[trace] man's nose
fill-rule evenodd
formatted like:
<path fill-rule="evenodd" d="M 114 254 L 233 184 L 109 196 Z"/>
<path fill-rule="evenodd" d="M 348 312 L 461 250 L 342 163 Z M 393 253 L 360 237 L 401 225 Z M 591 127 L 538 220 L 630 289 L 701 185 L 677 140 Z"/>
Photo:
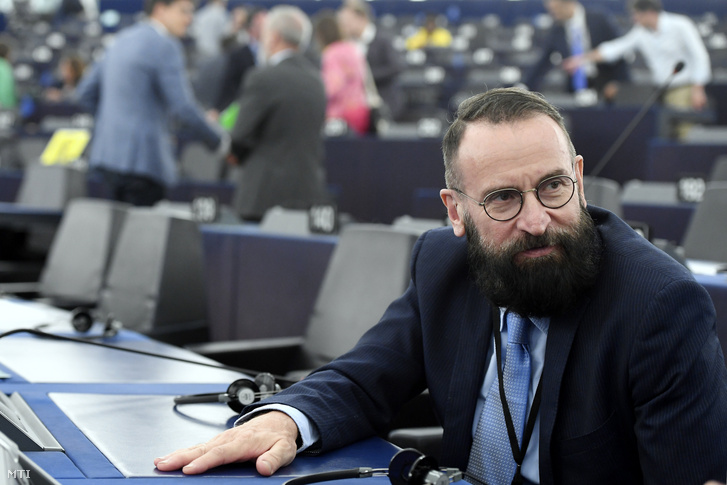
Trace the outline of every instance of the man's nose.
<path fill-rule="evenodd" d="M 523 204 L 520 212 L 517 217 L 516 227 L 521 230 L 535 236 L 539 236 L 545 233 L 551 219 L 546 207 L 542 205 L 539 199 L 537 198 L 535 189 L 522 192 Z"/>

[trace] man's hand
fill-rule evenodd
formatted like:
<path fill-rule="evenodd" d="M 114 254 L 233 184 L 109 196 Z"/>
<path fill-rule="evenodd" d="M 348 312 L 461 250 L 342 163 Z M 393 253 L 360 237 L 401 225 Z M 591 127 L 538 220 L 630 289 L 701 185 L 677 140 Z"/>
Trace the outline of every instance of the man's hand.
<path fill-rule="evenodd" d="M 574 55 L 563 60 L 561 65 L 562 69 L 569 73 L 569 74 L 573 74 L 577 69 L 585 63 L 585 59 L 583 55 Z"/>
<path fill-rule="evenodd" d="M 691 102 L 692 108 L 698 111 L 704 109 L 707 104 L 707 97 L 703 86 L 699 85 L 693 85 L 691 89 Z"/>
<path fill-rule="evenodd" d="M 261 475 L 270 476 L 280 468 L 291 463 L 296 455 L 298 430 L 294 421 L 286 414 L 275 410 L 256 417 L 240 426 L 224 431 L 206 443 L 196 445 L 189 448 L 178 450 L 168 455 L 154 460 L 155 467 L 162 471 L 182 470 L 184 474 L 198 474 L 218 466 L 231 463 L 238 463 L 255 460 L 257 470 Z"/>

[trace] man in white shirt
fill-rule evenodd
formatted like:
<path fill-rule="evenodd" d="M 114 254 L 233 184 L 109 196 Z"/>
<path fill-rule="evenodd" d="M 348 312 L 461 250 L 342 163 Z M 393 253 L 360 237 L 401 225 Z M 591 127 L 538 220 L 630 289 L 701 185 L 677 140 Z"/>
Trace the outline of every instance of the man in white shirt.
<path fill-rule="evenodd" d="M 632 15 L 635 26 L 623 37 L 602 43 L 595 49 L 583 55 L 569 58 L 563 63 L 566 69 L 572 71 L 586 61 L 611 62 L 622 57 L 626 54 L 637 50 L 641 53 L 650 71 L 655 85 L 661 85 L 669 79 L 678 63 L 683 62 L 685 67 L 674 76 L 669 89 L 665 92 L 664 103 L 668 106 L 701 110 L 706 106 L 707 100 L 704 87 L 711 79 L 710 59 L 696 26 L 688 17 L 663 11 L 660 0 L 634 0 L 631 5 Z"/>

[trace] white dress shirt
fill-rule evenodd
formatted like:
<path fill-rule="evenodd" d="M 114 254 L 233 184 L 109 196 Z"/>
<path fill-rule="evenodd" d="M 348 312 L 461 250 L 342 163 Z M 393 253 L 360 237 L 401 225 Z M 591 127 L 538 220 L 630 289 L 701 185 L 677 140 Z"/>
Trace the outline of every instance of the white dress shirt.
<path fill-rule="evenodd" d="M 625 54 L 639 49 L 652 75 L 653 82 L 657 85 L 663 84 L 673 72 L 675 65 L 680 62 L 685 62 L 685 68 L 673 78 L 672 87 L 692 85 L 704 85 L 710 81 L 711 69 L 709 56 L 695 24 L 686 16 L 661 11 L 658 18 L 657 29 L 653 31 L 637 24 L 625 36 L 600 44 L 597 49 L 606 62 L 612 62 L 620 58 Z"/>
<path fill-rule="evenodd" d="M 581 36 L 582 52 L 589 52 L 592 48 L 591 40 L 586 20 L 585 9 L 580 3 L 576 3 L 573 16 L 564 22 L 564 27 L 568 44 L 571 46 L 574 40 L 574 33 L 579 32 Z M 594 77 L 597 73 L 597 68 L 594 62 L 587 62 L 583 64 L 588 77 Z"/>

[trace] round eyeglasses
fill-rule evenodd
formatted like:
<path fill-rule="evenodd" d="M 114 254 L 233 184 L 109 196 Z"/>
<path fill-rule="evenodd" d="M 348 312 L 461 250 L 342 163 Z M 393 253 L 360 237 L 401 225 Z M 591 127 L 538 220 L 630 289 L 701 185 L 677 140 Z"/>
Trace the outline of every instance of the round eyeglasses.
<path fill-rule="evenodd" d="M 546 208 L 555 209 L 561 208 L 571 200 L 575 191 L 576 180 L 567 175 L 557 175 L 542 180 L 535 188 L 523 191 L 512 188 L 499 189 L 487 194 L 481 202 L 469 196 L 457 188 L 452 188 L 458 193 L 480 205 L 489 217 L 497 221 L 507 221 L 513 219 L 520 213 L 523 203 L 523 193 L 534 192 L 539 202 Z"/>

